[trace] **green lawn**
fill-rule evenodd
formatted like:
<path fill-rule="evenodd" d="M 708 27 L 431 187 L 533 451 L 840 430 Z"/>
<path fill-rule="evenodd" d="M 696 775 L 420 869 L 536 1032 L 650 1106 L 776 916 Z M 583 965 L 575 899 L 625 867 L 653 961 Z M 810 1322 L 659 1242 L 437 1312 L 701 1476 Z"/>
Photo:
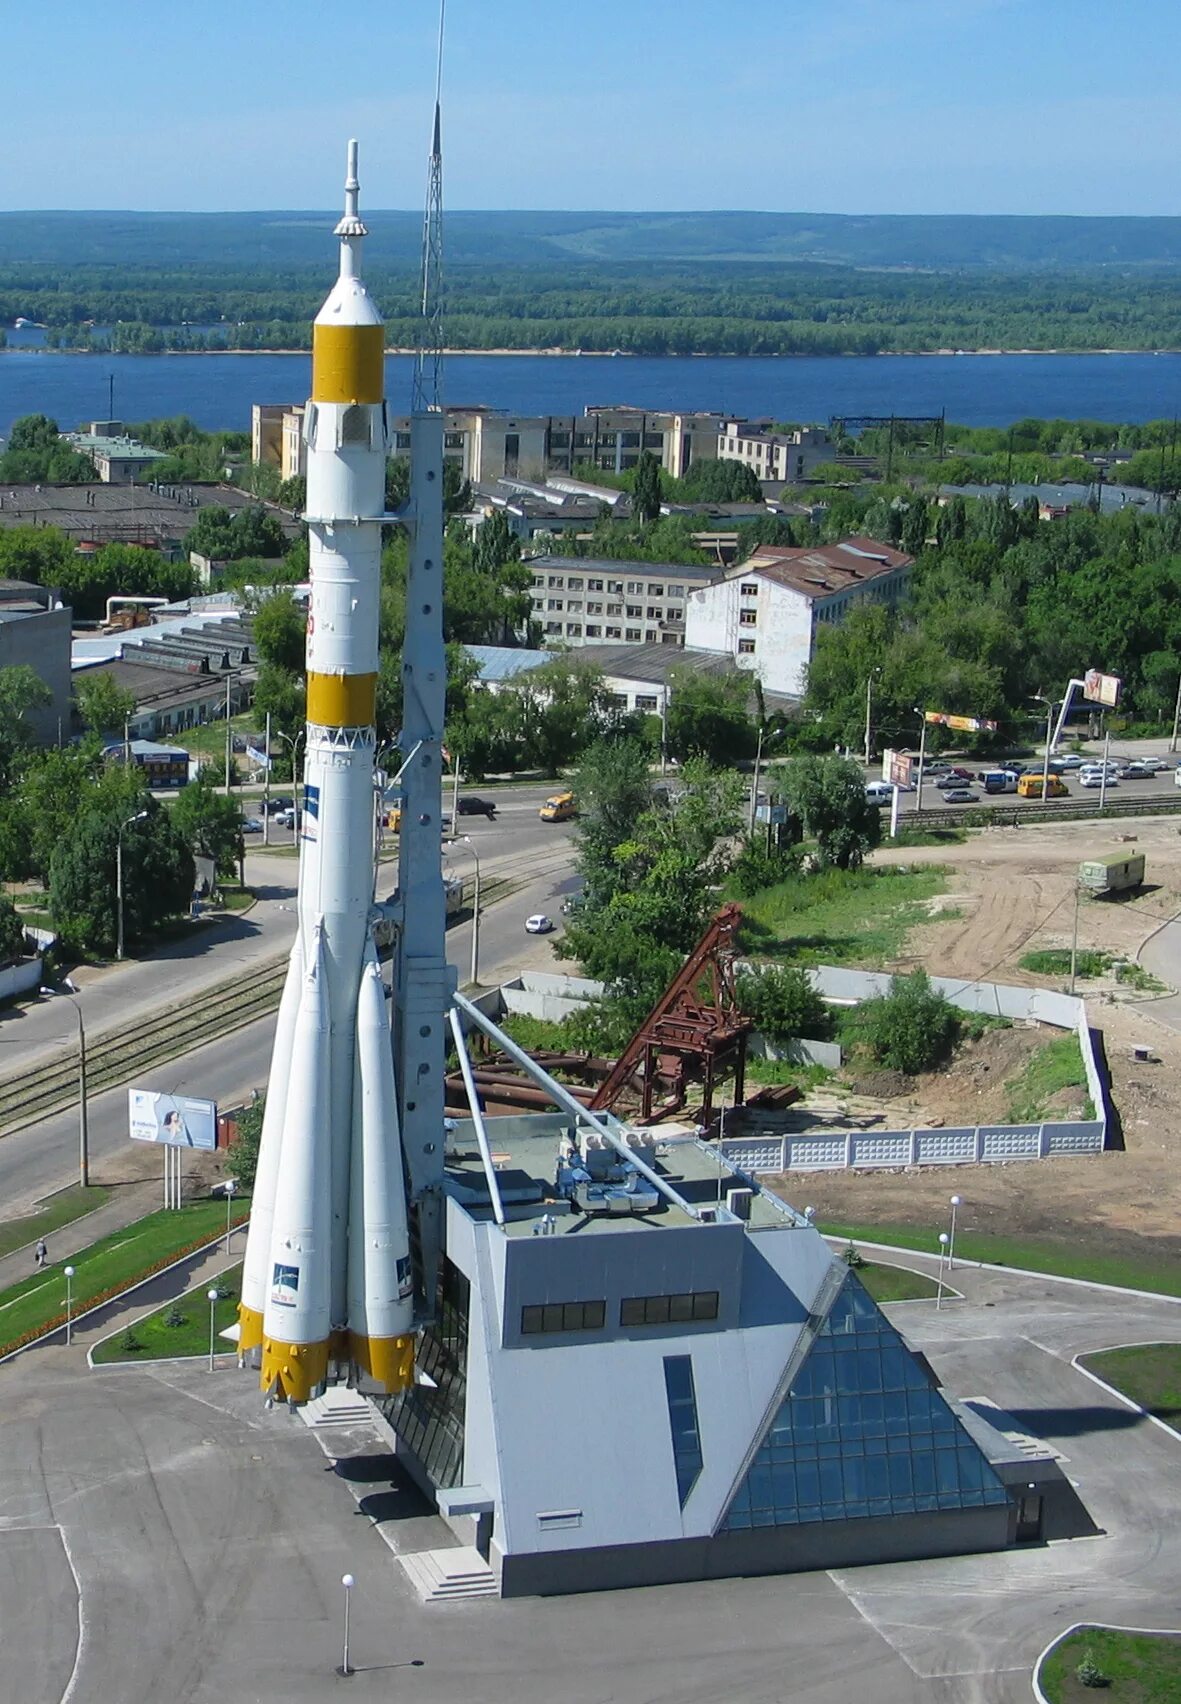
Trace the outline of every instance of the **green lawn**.
<path fill-rule="evenodd" d="M 214 1279 L 208 1279 L 134 1325 L 118 1332 L 95 1347 L 91 1360 L 96 1364 L 206 1356 L 209 1352 L 209 1312 L 208 1289 L 215 1287 L 222 1293 L 214 1307 L 215 1348 L 224 1353 L 227 1347 L 216 1335 L 236 1322 L 242 1267 L 239 1263 Z"/>
<path fill-rule="evenodd" d="M 109 1197 L 109 1190 L 100 1186 L 90 1186 L 84 1190 L 77 1184 L 51 1195 L 32 1213 L 0 1222 L 0 1258 L 33 1243 L 40 1237 L 47 1239 L 54 1233 L 103 1205 Z"/>
<path fill-rule="evenodd" d="M 854 1269 L 857 1276 L 874 1300 L 883 1303 L 936 1298 L 938 1288 L 937 1283 L 924 1275 L 900 1267 L 864 1260 L 862 1264 Z"/>
<path fill-rule="evenodd" d="M 1041 1666 L 1039 1682 L 1050 1704 L 1093 1704 L 1098 1697 L 1112 1704 L 1181 1704 L 1181 1637 L 1127 1633 L 1103 1628 L 1088 1628 L 1072 1635 L 1053 1650 Z M 1078 1666 L 1088 1657 L 1108 1680 L 1107 1686 L 1085 1685 L 1077 1675 Z"/>
<path fill-rule="evenodd" d="M 1176 1427 L 1181 1421 L 1181 1343 L 1164 1343 L 1130 1346 L 1081 1357 L 1081 1364 L 1134 1401 L 1148 1412 Z"/>
<path fill-rule="evenodd" d="M 913 928 L 928 920 L 927 901 L 946 890 L 947 872 L 939 866 L 926 865 L 912 869 L 891 866 L 869 867 L 851 871 L 824 870 L 794 877 L 743 900 L 741 939 L 744 949 L 757 956 L 789 958 L 795 965 L 846 964 L 877 968 L 900 955 Z"/>
<path fill-rule="evenodd" d="M 1076 1033 L 1070 1032 L 1045 1043 L 1032 1054 L 1021 1072 L 1005 1084 L 1008 1100 L 1008 1119 L 1014 1123 L 1037 1122 L 1050 1115 L 1053 1110 L 1048 1103 L 1054 1094 L 1067 1087 L 1086 1087 L 1086 1077 L 1080 1044 Z M 1095 1118 L 1095 1111 L 1089 1095 L 1084 1095 L 1084 1118 Z"/>
<path fill-rule="evenodd" d="M 1093 1282 L 1181 1296 L 1181 1260 L 1166 1255 L 1137 1258 L 1103 1253 L 1102 1237 L 1083 1242 L 1069 1237 L 1007 1236 L 959 1229 L 956 1235 L 955 1253 L 965 1259 L 1083 1279 Z M 913 1249 L 933 1256 L 938 1254 L 938 1233 L 945 1225 L 933 1223 L 921 1225 L 890 1223 L 850 1225 L 826 1222 L 819 1227 L 827 1235 L 860 1245 L 870 1243 Z"/>
<path fill-rule="evenodd" d="M 253 891 L 237 884 L 223 881 L 219 883 L 218 896 L 218 907 L 223 910 L 234 912 L 246 910 L 254 904 L 255 898 Z"/>
<path fill-rule="evenodd" d="M 225 1225 L 225 1201 L 205 1199 L 174 1211 L 162 1210 L 104 1238 L 42 1272 L 36 1272 L 0 1294 L 0 1353 L 39 1334 L 65 1318 L 66 1282 L 61 1268 L 68 1263 L 76 1269 L 72 1287 L 74 1316 L 119 1292 L 196 1246 L 213 1239 Z M 236 1222 L 246 1215 L 241 1200 L 234 1209 Z"/>
<path fill-rule="evenodd" d="M 1034 974 L 1055 978 L 1069 976 L 1071 956 L 1069 949 L 1045 949 L 1028 952 L 1020 958 L 1019 963 L 1022 968 Z M 1081 949 L 1077 952 L 1075 966 L 1076 976 L 1089 979 L 1098 977 L 1104 974 L 1112 962 L 1111 954 L 1095 950 Z"/>

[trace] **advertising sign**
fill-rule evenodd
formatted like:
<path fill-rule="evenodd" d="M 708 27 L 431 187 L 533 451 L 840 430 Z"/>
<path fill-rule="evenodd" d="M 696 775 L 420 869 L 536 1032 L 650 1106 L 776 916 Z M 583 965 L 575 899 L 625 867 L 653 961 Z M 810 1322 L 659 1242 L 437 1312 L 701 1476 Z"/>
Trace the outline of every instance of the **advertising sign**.
<path fill-rule="evenodd" d="M 1122 684 L 1120 678 L 1105 674 L 1097 670 L 1088 670 L 1084 677 L 1084 698 L 1112 709 L 1117 705 Z"/>
<path fill-rule="evenodd" d="M 888 771 L 882 778 L 899 787 L 909 787 L 913 785 L 916 759 L 908 753 L 892 751 L 888 755 Z"/>
<path fill-rule="evenodd" d="M 930 710 L 925 712 L 925 721 L 929 724 L 939 724 L 958 731 L 978 732 L 982 731 L 995 732 L 997 728 L 996 720 L 957 715 Z"/>
<path fill-rule="evenodd" d="M 210 1150 L 216 1149 L 217 1116 L 215 1102 L 132 1088 L 129 1092 L 129 1132 L 131 1139 L 156 1143 L 161 1145 Z"/>

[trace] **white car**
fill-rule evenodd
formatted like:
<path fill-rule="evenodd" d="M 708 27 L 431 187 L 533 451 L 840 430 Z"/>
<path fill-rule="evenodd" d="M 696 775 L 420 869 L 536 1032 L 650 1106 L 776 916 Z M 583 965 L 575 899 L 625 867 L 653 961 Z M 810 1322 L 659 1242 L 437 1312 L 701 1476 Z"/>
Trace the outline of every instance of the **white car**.
<path fill-rule="evenodd" d="M 1092 771 L 1088 770 L 1081 773 L 1078 778 L 1080 785 L 1085 788 L 1102 788 L 1104 784 L 1104 777 L 1102 771 Z M 1106 787 L 1111 788 L 1119 785 L 1118 778 L 1110 773 L 1106 778 Z"/>
<path fill-rule="evenodd" d="M 546 934 L 553 931 L 554 925 L 551 919 L 546 914 L 538 913 L 527 918 L 525 922 L 525 932 L 532 934 Z"/>
<path fill-rule="evenodd" d="M 1051 770 L 1072 770 L 1084 767 L 1086 760 L 1078 754 L 1071 753 L 1063 755 L 1052 757 L 1050 763 Z"/>

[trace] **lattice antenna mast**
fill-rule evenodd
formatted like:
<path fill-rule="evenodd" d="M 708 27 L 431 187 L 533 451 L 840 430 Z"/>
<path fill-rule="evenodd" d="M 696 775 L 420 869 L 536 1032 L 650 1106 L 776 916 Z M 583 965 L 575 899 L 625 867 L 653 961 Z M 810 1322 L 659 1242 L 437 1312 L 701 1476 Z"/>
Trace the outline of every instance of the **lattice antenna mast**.
<path fill-rule="evenodd" d="M 441 408 L 443 343 L 442 203 L 441 94 L 446 0 L 440 0 L 436 86 L 422 245 L 420 329 L 414 380 L 413 407 L 415 412 Z"/>

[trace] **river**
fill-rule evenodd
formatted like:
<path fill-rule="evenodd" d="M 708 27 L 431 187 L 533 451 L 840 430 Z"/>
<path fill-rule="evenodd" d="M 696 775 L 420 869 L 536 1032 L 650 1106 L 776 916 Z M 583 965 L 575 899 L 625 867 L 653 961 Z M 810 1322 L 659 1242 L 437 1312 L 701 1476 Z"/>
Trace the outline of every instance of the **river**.
<path fill-rule="evenodd" d="M 1026 416 L 1136 422 L 1173 416 L 1181 406 L 1181 354 L 1113 354 L 1105 355 L 979 355 L 798 358 L 454 355 L 445 362 L 445 393 L 450 406 L 484 404 L 523 414 L 578 414 L 588 405 L 631 404 L 653 410 L 713 410 L 741 417 L 813 422 L 847 414 L 918 415 L 945 412 L 949 420 L 970 425 L 1004 425 Z M 310 386 L 307 354 L 103 356 L 10 349 L 0 354 L 0 435 L 23 413 L 45 412 L 67 428 L 108 414 L 109 378 L 114 377 L 114 414 L 125 421 L 186 414 L 204 429 L 249 429 L 252 402 L 302 402 Z M 398 412 L 409 408 L 411 361 L 405 356 L 387 360 L 387 394 Z"/>

